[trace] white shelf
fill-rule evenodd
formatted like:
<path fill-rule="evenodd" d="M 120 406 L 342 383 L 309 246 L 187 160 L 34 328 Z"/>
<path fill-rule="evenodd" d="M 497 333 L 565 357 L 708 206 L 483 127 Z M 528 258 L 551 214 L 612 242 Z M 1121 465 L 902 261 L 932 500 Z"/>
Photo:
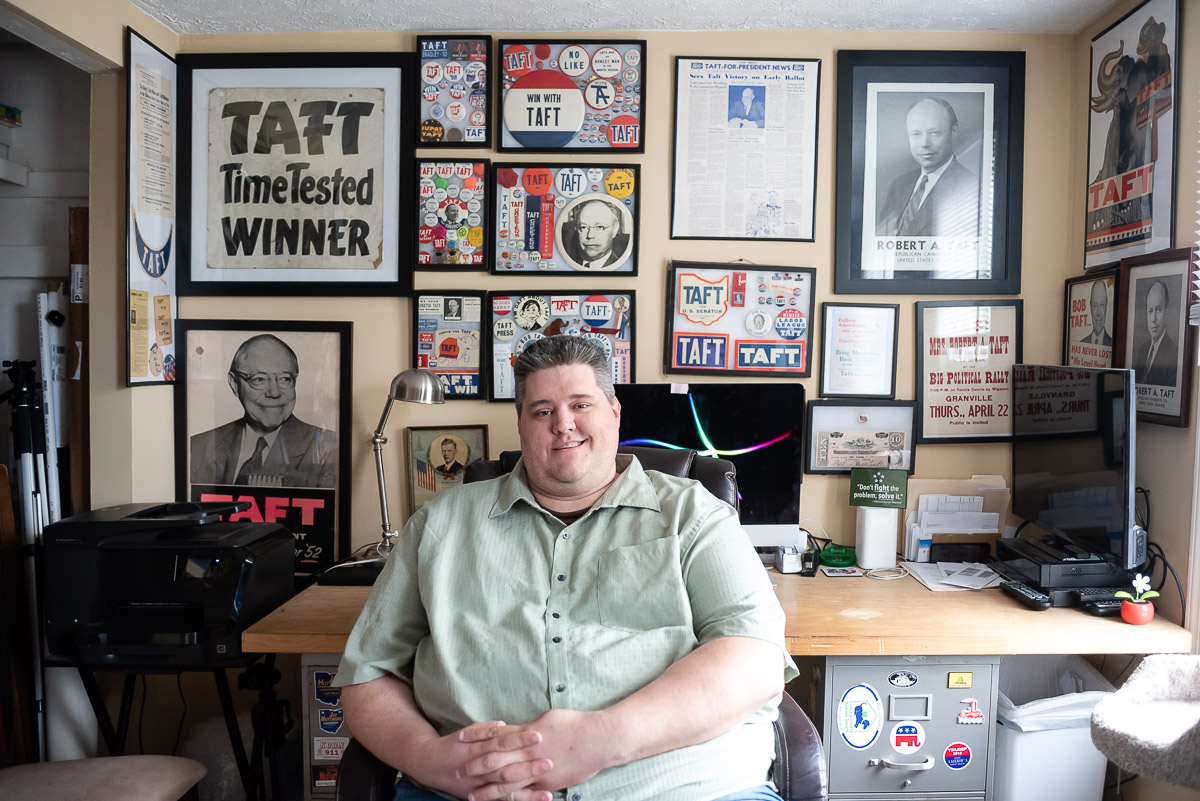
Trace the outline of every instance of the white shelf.
<path fill-rule="evenodd" d="M 16 184 L 22 186 L 27 186 L 29 177 L 29 169 L 26 167 L 10 160 L 0 157 L 0 181 Z"/>

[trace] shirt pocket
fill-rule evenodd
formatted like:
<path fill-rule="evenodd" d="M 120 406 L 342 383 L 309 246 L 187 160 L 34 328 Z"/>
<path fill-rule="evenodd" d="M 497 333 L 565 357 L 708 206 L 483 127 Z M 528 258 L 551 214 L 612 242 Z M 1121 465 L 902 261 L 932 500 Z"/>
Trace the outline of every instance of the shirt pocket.
<path fill-rule="evenodd" d="M 680 626 L 691 627 L 691 611 L 682 578 L 677 538 L 672 536 L 614 549 L 600 556 L 594 590 L 594 596 L 600 622 L 605 627 L 635 631 L 643 631 Z"/>

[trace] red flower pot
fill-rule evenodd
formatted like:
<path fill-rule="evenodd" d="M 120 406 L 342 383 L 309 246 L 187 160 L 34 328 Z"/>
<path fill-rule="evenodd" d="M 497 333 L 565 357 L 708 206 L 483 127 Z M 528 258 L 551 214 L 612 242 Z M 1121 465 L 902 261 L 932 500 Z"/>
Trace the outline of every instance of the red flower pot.
<path fill-rule="evenodd" d="M 1153 617 L 1155 611 L 1154 606 L 1150 601 L 1146 600 L 1135 601 L 1126 599 L 1121 606 L 1121 616 L 1125 622 L 1135 625 L 1143 625 L 1149 623 Z"/>

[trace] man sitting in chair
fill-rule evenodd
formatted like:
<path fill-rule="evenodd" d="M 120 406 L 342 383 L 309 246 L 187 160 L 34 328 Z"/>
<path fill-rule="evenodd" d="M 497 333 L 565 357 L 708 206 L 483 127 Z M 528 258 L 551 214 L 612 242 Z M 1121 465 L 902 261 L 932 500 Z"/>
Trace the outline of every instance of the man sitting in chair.
<path fill-rule="evenodd" d="M 643 470 L 635 457 L 617 454 L 620 409 L 604 352 L 587 339 L 558 334 L 530 345 L 514 362 L 517 421 L 522 457 L 511 474 L 449 490 L 418 510 L 409 520 L 350 637 L 337 676 L 347 720 L 357 740 L 406 776 L 397 786 L 396 801 L 598 799 L 681 801 L 780 799 L 766 778 L 774 755 L 773 729 L 780 693 L 796 670 L 783 645 L 784 615 L 734 510 L 695 481 Z"/>

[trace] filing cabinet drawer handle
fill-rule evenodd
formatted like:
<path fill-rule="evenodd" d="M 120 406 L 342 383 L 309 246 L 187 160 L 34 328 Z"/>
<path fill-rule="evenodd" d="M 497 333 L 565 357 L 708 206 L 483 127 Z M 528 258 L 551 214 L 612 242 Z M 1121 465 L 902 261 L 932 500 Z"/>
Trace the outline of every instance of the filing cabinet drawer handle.
<path fill-rule="evenodd" d="M 868 765 L 874 767 L 881 766 L 891 769 L 907 771 L 922 771 L 931 769 L 935 764 L 935 759 L 930 757 L 919 763 L 905 763 L 897 762 L 887 759 L 869 759 Z"/>

